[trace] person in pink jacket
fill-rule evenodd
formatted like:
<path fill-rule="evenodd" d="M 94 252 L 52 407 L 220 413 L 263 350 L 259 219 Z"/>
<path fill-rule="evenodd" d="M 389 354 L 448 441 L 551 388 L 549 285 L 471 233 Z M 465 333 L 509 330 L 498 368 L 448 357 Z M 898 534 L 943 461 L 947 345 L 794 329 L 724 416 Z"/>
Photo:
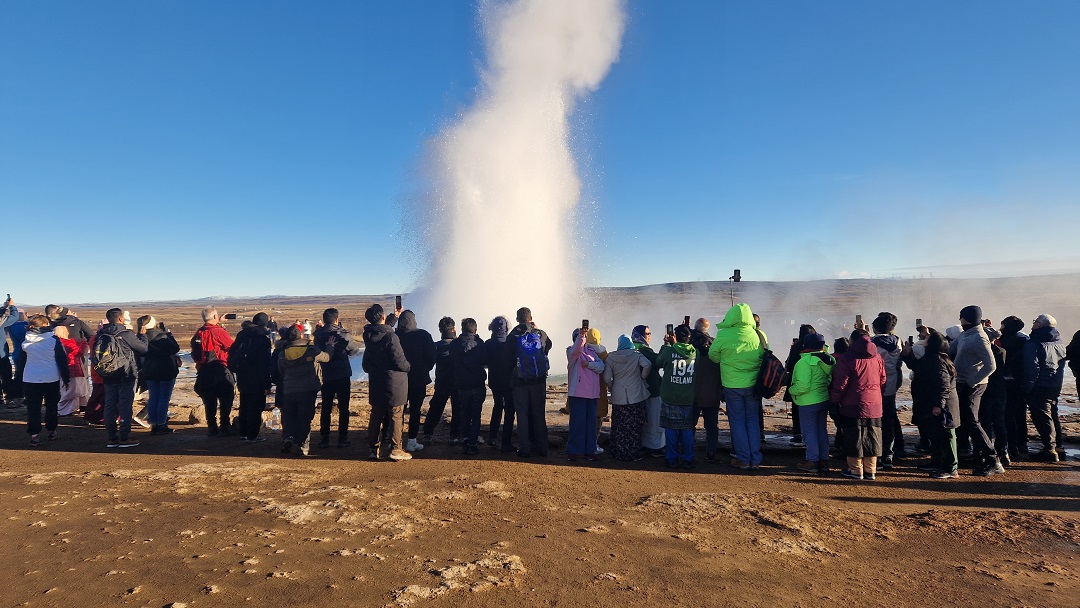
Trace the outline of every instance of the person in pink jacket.
<path fill-rule="evenodd" d="M 847 459 L 847 468 L 842 472 L 845 477 L 854 479 L 875 480 L 876 462 L 882 451 L 882 388 L 886 382 L 886 373 L 884 363 L 865 330 L 857 329 L 851 333 L 851 343 L 848 351 L 839 356 L 833 369 L 829 397 L 830 402 L 839 404 L 840 422 L 843 429 L 845 455 Z"/>
<path fill-rule="evenodd" d="M 587 328 L 574 331 L 572 346 L 567 348 L 568 366 L 568 404 L 570 413 L 569 432 L 567 443 L 567 460 L 575 461 L 582 456 L 591 461 L 597 459 L 596 432 L 597 405 L 601 388 L 600 375 L 604 370 L 604 364 L 599 355 L 586 341 Z"/>

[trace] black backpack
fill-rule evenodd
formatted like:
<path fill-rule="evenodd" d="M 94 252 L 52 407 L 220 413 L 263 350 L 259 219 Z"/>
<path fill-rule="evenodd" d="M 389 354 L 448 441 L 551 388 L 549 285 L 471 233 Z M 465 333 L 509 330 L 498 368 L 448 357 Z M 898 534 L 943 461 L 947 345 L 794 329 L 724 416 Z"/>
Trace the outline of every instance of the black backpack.
<path fill-rule="evenodd" d="M 235 373 L 241 373 L 255 366 L 257 357 L 255 352 L 254 340 L 247 332 L 243 332 L 237 338 L 229 349 L 228 360 L 228 365 L 229 370 Z"/>
<path fill-rule="evenodd" d="M 96 337 L 91 359 L 94 370 L 104 379 L 113 379 L 121 376 L 128 367 L 134 365 L 134 354 L 129 344 L 120 336 L 107 333 L 99 333 Z"/>

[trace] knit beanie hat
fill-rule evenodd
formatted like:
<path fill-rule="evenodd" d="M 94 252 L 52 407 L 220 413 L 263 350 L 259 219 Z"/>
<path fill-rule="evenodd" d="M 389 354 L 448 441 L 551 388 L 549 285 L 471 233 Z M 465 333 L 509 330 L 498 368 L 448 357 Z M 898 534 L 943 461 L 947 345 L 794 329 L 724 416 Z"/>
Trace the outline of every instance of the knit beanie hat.
<path fill-rule="evenodd" d="M 820 350 L 825 346 L 826 342 L 824 336 L 818 333 L 813 333 L 805 336 L 802 341 L 803 349 L 806 350 Z"/>
<path fill-rule="evenodd" d="M 1017 316 L 1009 316 L 1002 320 L 1001 325 L 1004 332 L 1009 333 L 1014 333 L 1019 332 L 1025 328 L 1025 322 Z"/>
<path fill-rule="evenodd" d="M 962 308 L 959 315 L 961 319 L 973 325 L 978 324 L 983 320 L 983 314 L 981 309 L 979 306 L 971 305 Z"/>

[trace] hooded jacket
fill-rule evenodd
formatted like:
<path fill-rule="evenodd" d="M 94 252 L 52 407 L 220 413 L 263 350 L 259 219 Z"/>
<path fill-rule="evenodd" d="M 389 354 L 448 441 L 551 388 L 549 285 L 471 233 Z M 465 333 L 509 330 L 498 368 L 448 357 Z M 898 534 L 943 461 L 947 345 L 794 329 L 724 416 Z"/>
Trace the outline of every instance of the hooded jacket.
<path fill-rule="evenodd" d="M 1025 344 L 1029 339 L 1028 335 L 1021 331 L 1003 331 L 998 341 L 1001 345 L 1005 352 L 1005 368 L 1004 372 L 1006 381 L 1019 381 L 1023 379 L 1024 370 L 1023 357 L 1023 353 Z"/>
<path fill-rule="evenodd" d="M 1060 335 L 1057 329 L 1052 327 L 1041 327 L 1032 331 L 1029 340 L 1024 346 L 1023 360 L 1025 369 L 1022 386 L 1023 392 L 1030 393 L 1038 389 L 1039 393 L 1059 394 L 1063 385 L 1066 351 L 1066 347 L 1060 339 Z"/>
<path fill-rule="evenodd" d="M 887 379 L 883 392 L 883 396 L 895 396 L 902 383 L 903 377 L 901 371 L 901 347 L 899 337 L 891 334 L 876 334 L 871 339 L 884 363 Z"/>
<path fill-rule="evenodd" d="M 1080 378 L 1080 331 L 1077 331 L 1073 336 L 1069 344 L 1066 349 L 1066 354 L 1069 366 L 1076 378 Z"/>
<path fill-rule="evenodd" d="M 454 383 L 455 379 L 452 361 L 450 357 L 450 346 L 456 336 L 452 337 L 445 337 L 434 343 L 435 355 L 435 384 L 437 390 L 451 392 L 456 388 Z"/>
<path fill-rule="evenodd" d="M 396 333 L 406 358 L 410 364 L 408 379 L 410 386 L 426 386 L 432 383 L 430 372 L 434 367 L 436 359 L 435 343 L 430 333 L 417 327 L 414 313 L 406 309 L 398 320 L 396 328 Z"/>
<path fill-rule="evenodd" d="M 46 384 L 62 381 L 66 385 L 70 379 L 68 363 L 68 355 L 59 339 L 55 335 L 51 328 L 30 328 L 27 332 L 22 344 L 25 361 L 23 372 L 23 383 Z"/>
<path fill-rule="evenodd" d="M 178 367 L 176 361 L 176 356 L 180 349 L 179 345 L 172 334 L 155 327 L 147 330 L 146 334 L 147 342 L 147 352 L 143 360 L 141 371 L 141 377 L 148 381 L 166 381 L 178 377 Z"/>
<path fill-rule="evenodd" d="M 68 328 L 70 338 L 83 345 L 88 344 L 90 339 L 94 336 L 94 333 L 85 322 L 73 315 L 65 314 L 50 322 L 53 328 L 63 326 Z"/>
<path fill-rule="evenodd" d="M 487 360 L 484 342 L 475 333 L 463 333 L 451 342 L 448 348 L 454 376 L 454 385 L 457 390 L 466 390 L 484 388 L 486 378 L 485 365 Z"/>
<path fill-rule="evenodd" d="M 385 324 L 369 324 L 364 327 L 363 334 L 365 349 L 362 365 L 369 378 L 369 402 L 372 406 L 387 407 L 403 406 L 407 402 L 408 386 L 408 373 L 412 367 L 406 358 L 398 337 L 390 326 Z"/>
<path fill-rule="evenodd" d="M 960 408 L 956 388 L 956 371 L 946 352 L 928 353 L 912 364 L 914 378 L 912 384 L 913 418 L 917 424 L 924 422 L 942 424 L 947 428 L 958 428 L 960 424 Z M 942 414 L 934 415 L 932 411 L 934 407 L 942 408 Z"/>
<path fill-rule="evenodd" d="M 575 332 L 575 343 L 566 349 L 567 359 L 568 383 L 567 396 L 588 399 L 598 399 L 600 392 L 600 375 L 605 367 L 598 354 L 588 342 L 586 336 L 582 336 L 579 332 Z"/>
<path fill-rule="evenodd" d="M 873 346 L 868 336 L 861 336 L 853 340 L 847 352 L 837 358 L 829 393 L 830 401 L 839 404 L 840 414 L 848 418 L 873 419 L 882 417 L 882 389 L 887 381 L 884 363 Z"/>
<path fill-rule="evenodd" d="M 620 349 L 609 354 L 605 364 L 603 375 L 605 381 L 610 388 L 611 394 L 610 401 L 616 405 L 627 405 L 640 403 L 645 401 L 650 397 L 649 388 L 646 380 L 652 370 L 652 365 L 647 358 L 634 348 L 627 338 L 628 343 L 624 349 L 620 339 Z"/>
<path fill-rule="evenodd" d="M 123 340 L 128 344 L 135 355 L 125 368 L 122 374 L 118 374 L 109 378 L 103 378 L 104 384 L 120 384 L 136 380 L 138 359 L 149 351 L 146 335 L 142 334 L 137 334 L 120 323 L 110 323 L 102 326 L 97 335 L 108 335 L 118 340 Z"/>
<path fill-rule="evenodd" d="M 245 321 L 233 344 L 230 348 L 230 358 L 242 346 L 247 353 L 242 366 L 235 369 L 237 388 L 242 392 L 256 392 L 269 390 L 271 386 L 272 345 L 270 339 L 266 334 L 264 327 Z M 323 363 L 323 378 L 325 379 L 326 368 Z M 240 362 L 234 360 L 234 366 Z M 322 345 L 325 347 L 325 337 Z M 317 347 L 320 351 L 324 349 Z"/>
<path fill-rule="evenodd" d="M 955 340 L 950 343 L 950 355 L 953 359 L 957 374 L 957 381 L 968 386 L 975 386 L 987 383 L 996 366 L 988 338 L 981 324 L 977 324 L 963 331 Z"/>
<path fill-rule="evenodd" d="M 719 407 L 721 400 L 721 379 L 720 366 L 709 358 L 709 350 L 713 342 L 712 336 L 705 332 L 693 328 L 690 338 L 690 344 L 694 346 L 696 350 L 694 387 L 695 391 L 694 406 L 701 408 L 710 408 Z"/>
<path fill-rule="evenodd" d="M 694 404 L 695 392 L 694 388 L 697 351 L 690 343 L 675 342 L 663 346 L 657 356 L 656 364 L 663 369 L 663 374 L 660 392 L 661 399 L 665 404 L 684 406 L 690 406 Z"/>
<path fill-rule="evenodd" d="M 792 372 L 792 379 L 789 389 L 794 403 L 799 406 L 808 405 L 813 405 L 829 401 L 829 389 L 832 379 L 832 370 L 836 363 L 835 358 L 827 352 L 821 351 L 801 352 Z"/>
<path fill-rule="evenodd" d="M 738 389 L 751 388 L 756 386 L 764 352 L 764 347 L 758 334 L 750 307 L 743 302 L 730 308 L 721 323 L 717 325 L 716 337 L 709 350 L 709 359 L 719 364 L 722 381 L 725 388 Z"/>
<path fill-rule="evenodd" d="M 288 343 L 282 348 L 277 361 L 278 369 L 281 374 L 284 386 L 284 394 L 292 394 L 308 392 L 314 393 L 322 387 L 321 364 L 331 360 L 331 353 L 327 351 L 322 351 L 314 347 L 310 341 L 302 338 Z"/>
<path fill-rule="evenodd" d="M 487 364 L 488 370 L 488 383 L 492 391 L 509 391 L 514 370 L 513 358 L 506 356 L 512 345 L 508 338 L 509 328 L 505 328 L 501 333 L 492 332 L 492 337 L 485 342 L 485 352 L 488 358 Z"/>
<path fill-rule="evenodd" d="M 318 326 L 314 331 L 313 336 L 314 346 L 321 351 L 325 349 L 327 341 L 330 336 L 336 337 L 330 360 L 321 364 L 323 381 L 351 379 L 353 371 L 351 367 L 350 358 L 361 350 L 351 336 L 350 332 L 339 324 Z"/>

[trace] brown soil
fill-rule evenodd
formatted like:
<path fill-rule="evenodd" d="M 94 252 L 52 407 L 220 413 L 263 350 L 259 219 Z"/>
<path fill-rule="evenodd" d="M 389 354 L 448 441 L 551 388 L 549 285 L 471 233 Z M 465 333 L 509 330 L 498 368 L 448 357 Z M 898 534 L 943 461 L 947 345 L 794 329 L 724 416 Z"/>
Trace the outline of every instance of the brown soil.
<path fill-rule="evenodd" d="M 134 434 L 143 444 L 131 451 L 104 450 L 104 431 L 64 417 L 58 440 L 29 449 L 20 412 L 5 410 L 0 418 L 0 483 L 6 514 L 0 524 L 8 548 L 0 556 L 0 568 L 13 579 L 0 590 L 1 605 L 217 606 L 258 605 L 329 606 L 634 605 L 856 606 L 889 605 L 1077 606 L 1080 601 L 1080 475 L 1075 462 L 1052 465 L 1024 461 L 998 477 L 935 481 L 916 471 L 914 459 L 868 483 L 795 473 L 800 454 L 782 437 L 769 440 L 765 467 L 754 475 L 702 461 L 694 471 L 669 472 L 654 458 L 625 466 L 606 459 L 594 464 L 568 464 L 558 448 L 546 459 L 521 460 L 482 445 L 481 456 L 465 458 L 438 433 L 438 442 L 407 463 L 367 462 L 363 434 L 367 416 L 363 384 L 355 384 L 353 446 L 316 451 L 307 459 L 281 457 L 278 434 L 252 446 L 230 438 L 207 438 L 189 380 L 183 380 L 173 402 L 175 435 Z M 548 409 L 556 445 L 566 419 L 557 412 L 562 396 L 553 390 Z M 779 412 L 766 418 L 771 434 L 790 430 Z"/>

